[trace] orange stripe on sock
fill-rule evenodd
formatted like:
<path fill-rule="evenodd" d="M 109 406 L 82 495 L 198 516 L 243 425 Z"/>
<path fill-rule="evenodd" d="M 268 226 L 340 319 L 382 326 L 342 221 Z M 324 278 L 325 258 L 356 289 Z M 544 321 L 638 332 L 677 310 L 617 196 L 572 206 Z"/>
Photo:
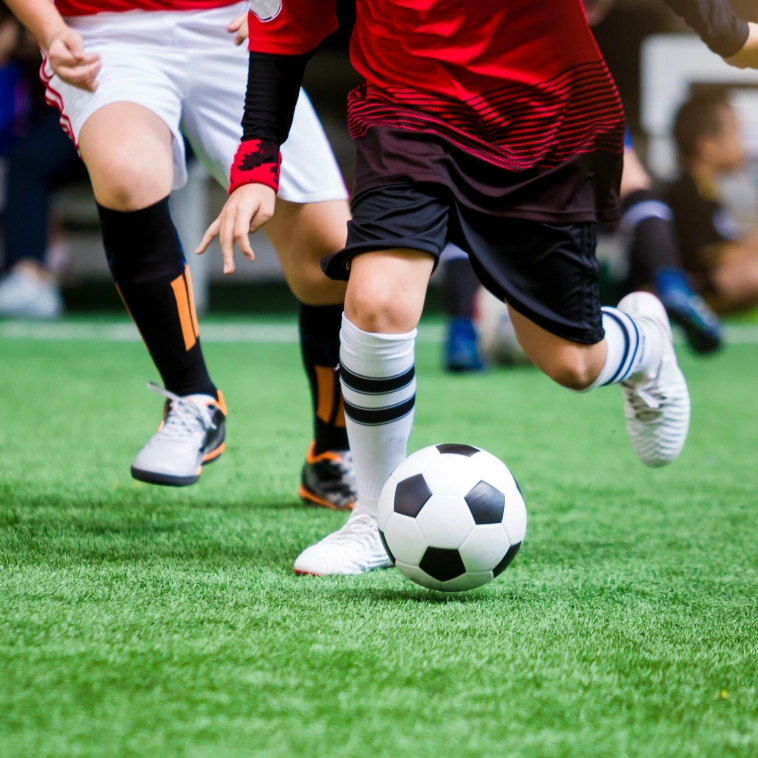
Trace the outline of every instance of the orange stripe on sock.
<path fill-rule="evenodd" d="M 196 338 L 199 337 L 199 324 L 196 311 L 191 275 L 191 272 L 188 265 L 185 268 L 185 275 L 190 309 L 190 313 L 192 318 L 195 336 Z"/>
<path fill-rule="evenodd" d="M 318 396 L 316 417 L 326 424 L 330 423 L 331 419 L 333 404 L 335 380 L 335 373 L 333 367 L 315 366 L 317 381 L 317 390 Z"/>
<path fill-rule="evenodd" d="M 177 305 L 186 350 L 189 351 L 196 343 L 196 337 L 192 321 L 188 294 L 185 282 L 184 273 L 171 282 Z"/>

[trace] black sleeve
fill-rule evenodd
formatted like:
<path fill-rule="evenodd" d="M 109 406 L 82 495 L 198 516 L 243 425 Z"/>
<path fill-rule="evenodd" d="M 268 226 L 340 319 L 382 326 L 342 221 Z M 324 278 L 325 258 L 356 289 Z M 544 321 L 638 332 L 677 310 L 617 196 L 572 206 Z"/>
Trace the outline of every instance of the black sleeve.
<path fill-rule="evenodd" d="M 664 0 L 691 28 L 695 30 L 712 51 L 725 58 L 732 56 L 741 50 L 748 38 L 749 32 L 748 24 L 736 16 L 727 0 Z"/>
<path fill-rule="evenodd" d="M 288 138 L 306 65 L 315 51 L 299 55 L 286 55 L 250 52 L 248 76 L 244 115 L 242 120 L 243 140 L 259 139 L 279 146 Z"/>

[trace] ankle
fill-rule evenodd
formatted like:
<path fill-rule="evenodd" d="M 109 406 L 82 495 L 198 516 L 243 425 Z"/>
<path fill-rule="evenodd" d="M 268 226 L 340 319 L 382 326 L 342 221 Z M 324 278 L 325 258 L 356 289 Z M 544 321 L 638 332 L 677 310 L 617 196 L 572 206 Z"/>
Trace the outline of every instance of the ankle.
<path fill-rule="evenodd" d="M 353 509 L 352 515 L 359 515 L 363 514 L 371 516 L 373 518 L 377 518 L 378 508 L 378 501 L 360 496 L 359 496 Z"/>

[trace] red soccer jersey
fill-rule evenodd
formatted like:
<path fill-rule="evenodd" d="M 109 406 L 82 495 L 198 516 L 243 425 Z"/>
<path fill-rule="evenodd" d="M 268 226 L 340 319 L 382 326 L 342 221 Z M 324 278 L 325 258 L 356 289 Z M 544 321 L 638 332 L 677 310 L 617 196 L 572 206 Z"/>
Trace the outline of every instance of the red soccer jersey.
<path fill-rule="evenodd" d="M 357 20 L 351 43 L 351 62 L 368 83 L 350 95 L 349 119 L 352 135 L 360 138 L 371 125 L 420 131 L 437 135 L 485 161 L 515 172 L 556 167 L 577 154 L 598 151 L 620 153 L 623 149 L 623 111 L 615 86 L 589 29 L 580 0 L 357 0 Z M 312 50 L 336 28 L 335 0 L 251 0 L 249 49 L 262 53 L 299 54 Z"/>
<path fill-rule="evenodd" d="M 211 9 L 230 5 L 235 3 L 239 0 L 56 0 L 55 5 L 62 16 L 67 17 L 94 15 L 100 13 L 117 13 L 137 10 L 148 11 L 179 11 Z"/>

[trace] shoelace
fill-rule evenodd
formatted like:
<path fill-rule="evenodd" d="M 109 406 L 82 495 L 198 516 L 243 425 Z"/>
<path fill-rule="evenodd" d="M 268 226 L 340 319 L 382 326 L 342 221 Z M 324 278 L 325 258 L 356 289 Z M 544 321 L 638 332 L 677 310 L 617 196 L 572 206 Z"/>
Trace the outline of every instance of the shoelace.
<path fill-rule="evenodd" d="M 170 409 L 159 433 L 167 437 L 177 439 L 189 437 L 196 432 L 199 423 L 203 430 L 211 429 L 215 430 L 216 426 L 213 422 L 207 409 L 200 406 L 158 386 L 151 381 L 147 388 L 165 397 L 171 401 Z"/>
<path fill-rule="evenodd" d="M 652 392 L 648 391 L 643 388 L 624 383 L 623 384 L 624 389 L 635 416 L 640 422 L 647 423 L 654 421 L 660 417 L 662 412 L 662 408 L 666 401 L 667 397 L 664 392 Z"/>
<path fill-rule="evenodd" d="M 377 531 L 377 527 L 376 520 L 367 514 L 359 514 L 351 516 L 347 523 L 338 531 L 330 535 L 330 542 L 344 542 L 353 544 L 357 541 L 366 546 L 370 546 L 374 542 Z"/>

